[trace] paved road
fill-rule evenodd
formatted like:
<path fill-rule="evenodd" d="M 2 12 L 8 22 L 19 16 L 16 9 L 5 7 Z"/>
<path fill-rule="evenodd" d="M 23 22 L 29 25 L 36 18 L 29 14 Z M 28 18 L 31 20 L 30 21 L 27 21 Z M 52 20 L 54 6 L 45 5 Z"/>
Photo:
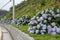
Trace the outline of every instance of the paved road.
<path fill-rule="evenodd" d="M 0 27 L 0 40 L 2 40 L 2 32 Z"/>
<path fill-rule="evenodd" d="M 0 24 L 1 27 L 3 32 L 3 40 L 12 40 L 13 37 L 13 40 L 35 40 L 27 34 L 26 34 L 23 32 L 20 31 L 20 30 L 18 30 L 18 29 L 9 25 L 6 25 L 6 24 Z M 12 38 L 11 38 L 12 35 Z M 3 27 L 5 27 L 3 28 Z M 5 28 L 7 28 L 5 29 Z M 6 30 L 6 29 L 8 29 Z M 7 30 L 9 30 L 7 31 Z M 11 33 L 9 34 L 9 33 Z M 11 34 L 11 36 L 10 35 Z M 9 32 L 8 32 L 9 31 Z"/>
<path fill-rule="evenodd" d="M 0 27 L 3 33 L 3 40 L 12 40 L 12 39 L 9 33 L 5 28 L 1 27 Z"/>

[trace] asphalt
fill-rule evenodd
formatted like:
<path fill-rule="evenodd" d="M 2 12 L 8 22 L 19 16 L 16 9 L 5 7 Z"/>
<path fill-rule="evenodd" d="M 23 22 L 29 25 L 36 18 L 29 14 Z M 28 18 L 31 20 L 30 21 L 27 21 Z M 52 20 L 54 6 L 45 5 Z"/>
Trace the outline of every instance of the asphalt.
<path fill-rule="evenodd" d="M 21 31 L 16 28 L 9 25 L 4 24 L 0 24 L 3 34 L 3 40 L 35 40 L 27 34 L 25 34 L 25 33 Z"/>
<path fill-rule="evenodd" d="M 9 33 L 5 28 L 1 27 L 0 27 L 3 34 L 2 38 L 3 37 L 2 39 L 5 40 L 12 40 L 12 38 Z"/>
<path fill-rule="evenodd" d="M 2 40 L 2 32 L 0 27 L 0 40 Z"/>

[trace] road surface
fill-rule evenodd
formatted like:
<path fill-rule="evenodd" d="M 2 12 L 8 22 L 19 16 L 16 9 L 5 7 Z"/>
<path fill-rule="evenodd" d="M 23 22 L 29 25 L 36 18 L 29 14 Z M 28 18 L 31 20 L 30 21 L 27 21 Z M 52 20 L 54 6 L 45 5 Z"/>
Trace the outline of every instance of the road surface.
<path fill-rule="evenodd" d="M 3 34 L 3 40 L 12 40 L 12 38 L 9 33 L 6 29 L 0 26 L 1 30 Z"/>
<path fill-rule="evenodd" d="M 21 31 L 16 28 L 9 25 L 4 24 L 6 25 L 2 24 L 0 24 L 0 27 L 3 33 L 3 40 L 35 40 L 27 34 L 25 34 L 25 33 Z"/>

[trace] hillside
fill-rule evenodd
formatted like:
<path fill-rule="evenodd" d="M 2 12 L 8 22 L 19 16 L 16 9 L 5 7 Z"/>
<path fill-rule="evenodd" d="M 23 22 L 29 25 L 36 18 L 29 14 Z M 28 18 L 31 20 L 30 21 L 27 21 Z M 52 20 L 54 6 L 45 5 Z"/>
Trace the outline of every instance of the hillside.
<path fill-rule="evenodd" d="M 5 10 L 0 10 L 0 15 L 6 14 L 8 12 Z"/>
<path fill-rule="evenodd" d="M 15 17 L 16 19 L 14 20 L 11 19 L 12 18 L 12 14 L 14 14 L 12 13 L 12 7 L 10 8 L 10 11 L 7 14 L 5 14 L 3 16 L 0 17 L 5 17 L 6 16 L 7 18 L 4 19 L 3 22 L 1 22 L 2 24 L 3 22 L 6 23 L 8 25 L 9 24 L 17 28 L 23 32 L 34 38 L 34 40 L 60 40 L 60 35 L 59 34 L 60 34 L 60 11 L 59 10 L 60 10 L 60 0 L 27 0 L 27 1 L 24 1 L 22 3 L 15 6 Z M 51 33 L 49 33 L 49 31 L 48 31 L 49 29 L 46 28 L 49 26 L 51 27 Z M 56 29 L 59 31 L 57 32 Z M 30 20 L 30 17 L 31 17 L 31 20 Z M 7 21 L 5 19 L 7 19 Z M 54 28 L 56 28 L 55 30 Z M 46 10 L 46 9 L 48 9 Z M 58 10 L 57 10 L 58 9 Z M 58 11 L 58 12 L 57 11 Z M 27 16 L 28 15 L 28 16 Z M 5 21 L 5 22 L 4 22 Z M 40 28 L 41 27 L 41 28 Z M 58 28 L 58 29 L 57 29 Z M 42 31 L 41 31 L 42 30 Z"/>
<path fill-rule="evenodd" d="M 8 12 L 9 11 L 4 10 L 0 10 L 0 18 L 4 17 Z"/>
<path fill-rule="evenodd" d="M 28 16 L 32 17 L 38 12 L 45 9 L 50 8 L 53 6 L 57 6 L 60 7 L 60 3 L 59 0 L 26 0 L 28 1 L 23 1 L 22 3 L 15 6 L 15 10 L 16 8 L 15 13 L 15 18 L 20 17 L 22 17 L 24 15 L 30 15 Z M 4 16 L 7 16 L 8 18 L 12 17 L 12 8 L 11 6 L 10 11 L 9 13 Z"/>

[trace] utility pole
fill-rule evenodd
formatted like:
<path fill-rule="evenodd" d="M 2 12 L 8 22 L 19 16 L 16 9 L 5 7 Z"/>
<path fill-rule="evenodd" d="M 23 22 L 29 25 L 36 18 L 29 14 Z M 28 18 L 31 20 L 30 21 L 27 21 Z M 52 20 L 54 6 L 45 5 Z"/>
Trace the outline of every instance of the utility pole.
<path fill-rule="evenodd" d="M 12 15 L 13 13 L 12 18 L 12 23 L 15 23 L 14 18 L 15 20 L 15 0 L 13 0 L 13 10 Z M 11 2 L 12 0 L 9 1 Z"/>
<path fill-rule="evenodd" d="M 13 0 L 13 19 L 14 21 L 15 13 L 15 0 Z"/>
<path fill-rule="evenodd" d="M 14 21 L 15 15 L 15 0 L 13 0 L 13 13 L 12 11 L 13 16 L 12 17 Z M 9 1 L 11 2 L 12 0 Z"/>

